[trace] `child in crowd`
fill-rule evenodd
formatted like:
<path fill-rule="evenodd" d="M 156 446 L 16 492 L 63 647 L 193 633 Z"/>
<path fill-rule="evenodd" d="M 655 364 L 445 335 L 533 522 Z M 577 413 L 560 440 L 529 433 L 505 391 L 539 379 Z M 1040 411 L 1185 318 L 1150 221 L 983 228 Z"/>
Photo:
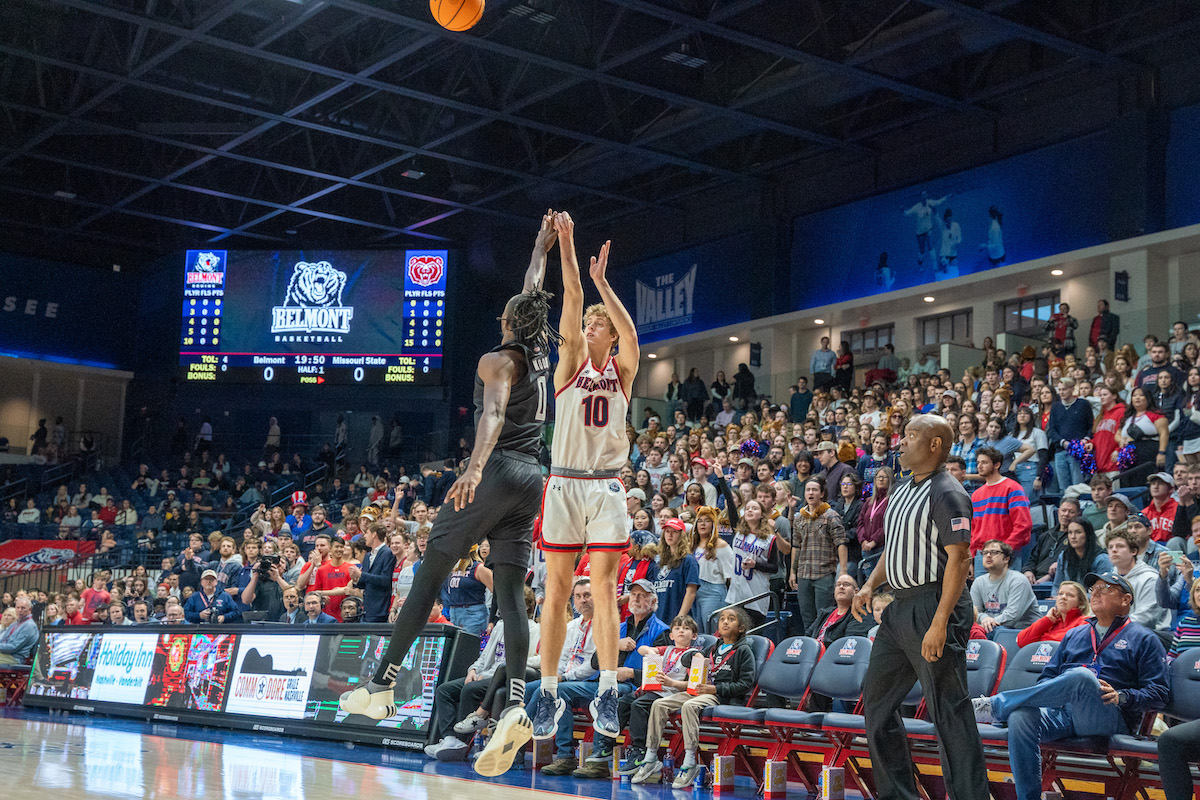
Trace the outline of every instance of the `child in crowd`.
<path fill-rule="evenodd" d="M 703 708 L 720 704 L 744 705 L 755 682 L 755 657 L 745 635 L 751 624 L 749 617 L 740 607 L 722 611 L 718 623 L 719 640 L 702 656 L 709 660 L 709 682 L 698 686 L 695 695 L 680 692 L 657 699 L 651 707 L 646 741 L 648 753 L 654 753 L 654 762 L 648 761 L 635 778 L 645 775 L 641 783 L 661 773 L 662 767 L 657 754 L 666 720 L 671 711 L 679 708 L 685 748 L 684 760 L 673 784 L 673 788 L 684 788 L 692 783 L 698 768 L 699 718 Z M 688 668 L 696 654 L 687 660 Z"/>
<path fill-rule="evenodd" d="M 635 775 L 634 782 L 657 782 L 662 767 L 656 757 L 648 754 L 646 748 L 646 738 L 652 706 L 659 698 L 671 696 L 686 688 L 690 663 L 693 655 L 698 653 L 693 644 L 698 633 L 698 625 L 690 615 L 679 615 L 671 622 L 670 637 L 673 644 L 669 647 L 654 647 L 645 645 L 637 649 L 644 658 L 660 654 L 663 658 L 660 674 L 662 688 L 658 690 L 639 690 L 630 710 L 629 731 L 632 744 L 626 755 L 626 767 L 619 772 L 623 775 Z M 657 771 L 642 773 L 642 767 L 657 765 Z"/>
<path fill-rule="evenodd" d="M 892 603 L 895 599 L 894 595 L 887 592 L 883 592 L 873 596 L 872 603 L 873 616 L 876 624 L 871 629 L 868 634 L 868 638 L 873 642 L 876 636 L 882 621 L 882 616 L 886 607 Z"/>

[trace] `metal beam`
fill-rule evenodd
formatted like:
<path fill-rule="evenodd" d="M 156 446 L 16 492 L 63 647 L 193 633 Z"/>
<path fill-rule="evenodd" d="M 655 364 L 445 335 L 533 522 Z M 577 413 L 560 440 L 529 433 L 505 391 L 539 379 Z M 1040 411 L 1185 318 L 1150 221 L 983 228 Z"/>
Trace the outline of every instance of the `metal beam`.
<path fill-rule="evenodd" d="M 114 83 L 94 95 L 87 101 L 73 110 L 64 120 L 33 136 L 21 147 L 21 154 L 28 152 L 60 132 L 69 125 L 71 121 L 92 110 L 121 90 L 121 84 Z M 226 4 L 216 9 L 196 27 L 196 34 L 204 34 L 235 14 L 243 7 L 249 4 L 252 0 L 230 0 Z M 131 70 L 128 77 L 137 78 L 147 73 L 182 50 L 188 43 L 182 39 L 167 46 L 150 58 Z M 14 155 L 0 159 L 0 170 L 18 156 Z M 139 27 L 139 32 L 144 32 L 147 27 Z"/>
<path fill-rule="evenodd" d="M 373 222 L 352 217 L 306 209 L 292 209 L 286 205 L 248 196 L 142 175 L 134 172 L 104 166 L 75 159 L 53 156 L 35 152 L 23 157 L 73 168 L 147 183 L 152 188 L 164 187 L 177 189 L 197 194 L 285 211 L 293 210 L 302 215 L 361 226 L 396 234 L 411 233 L 402 228 Z M 446 241 L 445 237 L 440 237 L 429 234 L 413 234 L 426 238 L 433 238 Z M 123 213 L 124 207 L 110 206 L 111 212 Z M 15 152 L 11 148 L 0 147 L 0 152 L 8 153 Z M 73 230 L 78 233 L 85 225 L 79 224 Z"/>
<path fill-rule="evenodd" d="M 918 0 L 921 4 L 943 10 L 961 18 L 969 19 L 999 30 L 1003 30 L 1018 38 L 1039 44 L 1048 48 L 1097 64 L 1129 70 L 1141 69 L 1140 65 L 1129 62 L 1109 53 L 1063 38 L 1042 30 L 957 0 Z"/>
<path fill-rule="evenodd" d="M 269 128 L 281 123 L 403 151 L 403 156 L 386 161 L 370 172 L 374 174 L 410 158 L 415 154 L 521 179 L 530 178 L 526 173 L 492 164 L 447 155 L 425 148 L 409 146 L 339 127 L 286 116 L 305 110 L 326 95 L 331 95 L 336 86 L 284 114 L 276 114 L 252 107 L 142 80 L 130 79 L 98 69 L 0 44 L 0 53 L 116 81 L 126 85 L 263 118 L 269 121 L 217 148 L 207 148 L 133 129 L 113 128 L 120 133 L 203 153 L 204 157 L 173 172 L 167 179 L 173 180 L 215 158 L 233 159 L 293 171 L 298 171 L 283 164 L 253 158 L 237 153 L 232 150 Z M 373 188 L 397 195 L 438 204 L 496 214 L 504 214 L 474 204 L 457 202 L 429 195 L 372 184 L 361 184 L 366 188 Z M 543 181 L 581 192 L 594 194 L 608 199 L 651 207 L 648 203 L 628 196 L 555 178 L 547 178 Z M 302 174 L 326 179 L 336 183 L 346 182 L 345 178 L 317 171 L 303 170 Z M 53 114 L 44 109 L 6 104 L 10 107 L 42 114 Z M 79 121 L 85 126 L 95 125 L 90 121 Z M 541 177 L 533 175 L 533 180 L 542 181 Z"/>
<path fill-rule="evenodd" d="M 188 40 L 341 81 L 346 81 L 385 93 L 491 119 L 521 127 L 529 127 L 549 134 L 608 148 L 631 156 L 751 183 L 758 183 L 760 179 L 714 165 L 660 151 L 649 150 L 584 132 L 499 111 L 474 104 L 369 78 L 360 77 L 342 70 L 311 63 L 294 57 L 262 50 L 168 23 L 119 10 L 91 0 L 51 0 L 53 3 L 136 25 L 143 25 Z"/>
<path fill-rule="evenodd" d="M 799 127 L 786 122 L 748 113 L 740 110 L 639 82 L 618 77 L 596 69 L 585 67 L 541 54 L 534 51 L 515 47 L 477 36 L 458 37 L 452 40 L 469 47 L 511 58 L 583 79 L 609 85 L 638 94 L 656 98 L 675 105 L 701 111 L 730 121 L 752 130 L 768 130 L 834 148 L 848 147 L 842 140 L 821 132 Z M 327 0 L 331 5 L 427 34 L 451 35 L 435 23 L 416 18 L 354 0 Z"/>
<path fill-rule="evenodd" d="M 642 0 L 606 0 L 611 4 L 626 8 L 700 32 L 798 63 L 810 65 L 877 88 L 889 90 L 911 98 L 958 111 L 973 112 L 978 110 L 969 103 L 937 92 L 920 88 L 899 80 L 807 52 L 798 48 L 732 29 L 668 8 Z"/>

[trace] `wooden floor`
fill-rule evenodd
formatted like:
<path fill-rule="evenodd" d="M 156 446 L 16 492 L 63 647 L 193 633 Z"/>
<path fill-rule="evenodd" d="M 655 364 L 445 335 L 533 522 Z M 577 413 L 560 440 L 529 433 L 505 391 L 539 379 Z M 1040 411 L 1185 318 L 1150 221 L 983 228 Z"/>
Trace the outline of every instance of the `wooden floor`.
<path fill-rule="evenodd" d="M 537 796 L 587 796 L 617 800 L 647 800 L 671 793 L 665 786 L 635 793 L 628 784 L 609 781 L 580 782 L 563 778 L 550 792 L 534 784 L 548 780 L 530 772 L 515 772 L 491 782 L 476 777 L 466 764 L 439 764 L 419 754 L 400 753 L 333 742 L 267 740 L 257 736 L 173 725 L 174 735 L 155 735 L 147 724 L 121 720 L 76 720 L 42 714 L 30 717 L 0 717 L 0 795 L 8 800 L 99 797 L 207 800 L 453 800 L 529 800 Z"/>

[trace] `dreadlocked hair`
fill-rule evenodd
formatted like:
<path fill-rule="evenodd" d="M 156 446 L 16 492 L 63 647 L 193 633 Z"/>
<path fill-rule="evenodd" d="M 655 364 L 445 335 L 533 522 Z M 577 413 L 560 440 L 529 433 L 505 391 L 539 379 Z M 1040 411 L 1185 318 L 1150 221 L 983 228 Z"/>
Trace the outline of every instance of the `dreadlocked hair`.
<path fill-rule="evenodd" d="M 537 288 L 517 295 L 510 314 L 509 325 L 520 344 L 549 350 L 551 344 L 557 345 L 562 343 L 563 338 L 549 322 L 551 293 Z"/>

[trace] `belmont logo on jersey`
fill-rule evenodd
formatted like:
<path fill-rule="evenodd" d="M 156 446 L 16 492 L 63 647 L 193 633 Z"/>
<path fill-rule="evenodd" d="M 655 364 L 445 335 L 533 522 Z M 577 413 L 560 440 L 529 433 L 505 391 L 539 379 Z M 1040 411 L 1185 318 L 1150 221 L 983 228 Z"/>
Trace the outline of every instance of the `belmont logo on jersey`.
<path fill-rule="evenodd" d="M 444 273 L 445 265 L 444 257 L 439 255 L 413 255 L 408 258 L 407 268 L 409 279 L 416 285 L 427 288 L 438 283 Z"/>
<path fill-rule="evenodd" d="M 326 336 L 276 337 L 276 341 L 315 341 L 342 342 L 341 334 L 349 333 L 354 308 L 342 304 L 342 295 L 347 279 L 346 273 L 336 269 L 327 261 L 296 263 L 289 283 L 283 305 L 273 308 L 271 331 L 275 334 L 291 333 L 314 334 L 326 334 Z"/>
<path fill-rule="evenodd" d="M 585 375 L 580 375 L 576 380 L 574 387 L 587 392 L 593 392 L 600 391 L 616 393 L 620 391 L 620 384 L 617 379 L 609 378 L 592 378 Z"/>
<path fill-rule="evenodd" d="M 693 318 L 694 298 L 698 266 L 694 265 L 678 279 L 674 272 L 657 276 L 651 286 L 636 280 L 636 296 L 637 328 L 642 331 L 652 331 L 691 323 Z"/>

